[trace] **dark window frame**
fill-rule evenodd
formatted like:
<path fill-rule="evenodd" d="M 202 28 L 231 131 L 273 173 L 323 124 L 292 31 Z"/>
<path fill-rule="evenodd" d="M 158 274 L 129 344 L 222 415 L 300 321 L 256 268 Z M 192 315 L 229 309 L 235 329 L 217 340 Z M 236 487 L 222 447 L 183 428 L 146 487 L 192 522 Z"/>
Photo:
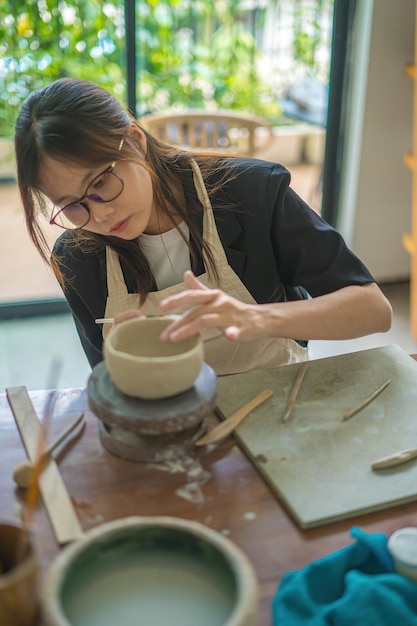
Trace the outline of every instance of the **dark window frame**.
<path fill-rule="evenodd" d="M 329 81 L 329 91 L 328 114 L 325 149 L 322 179 L 323 190 L 322 209 L 322 217 L 335 228 L 338 220 L 341 179 L 343 164 L 343 155 L 345 139 L 347 107 L 347 93 L 348 89 L 350 60 L 352 51 L 352 38 L 354 18 L 356 9 L 356 0 L 335 0 L 334 7 L 331 62 Z"/>

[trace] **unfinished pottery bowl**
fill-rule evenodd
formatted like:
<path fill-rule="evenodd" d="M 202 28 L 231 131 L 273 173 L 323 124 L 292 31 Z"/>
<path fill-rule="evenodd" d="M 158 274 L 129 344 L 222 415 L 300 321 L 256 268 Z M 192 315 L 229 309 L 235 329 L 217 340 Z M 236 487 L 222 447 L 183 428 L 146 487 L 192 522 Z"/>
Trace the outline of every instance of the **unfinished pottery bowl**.
<path fill-rule="evenodd" d="M 251 565 L 245 554 L 232 542 L 219 533 L 197 522 L 170 517 L 131 517 L 105 524 L 87 532 L 83 538 L 63 550 L 52 565 L 45 582 L 43 598 L 44 619 L 47 626 L 132 626 L 152 624 L 178 626 L 255 626 L 257 610 L 257 582 Z"/>
<path fill-rule="evenodd" d="M 112 381 L 120 391 L 130 396 L 146 399 L 158 399 L 173 396 L 192 388 L 202 366 L 204 358 L 203 342 L 200 336 L 195 336 L 176 343 L 160 340 L 161 332 L 175 319 L 175 315 L 162 317 L 142 317 L 128 320 L 116 325 L 109 334 L 104 344 L 104 359 Z"/>

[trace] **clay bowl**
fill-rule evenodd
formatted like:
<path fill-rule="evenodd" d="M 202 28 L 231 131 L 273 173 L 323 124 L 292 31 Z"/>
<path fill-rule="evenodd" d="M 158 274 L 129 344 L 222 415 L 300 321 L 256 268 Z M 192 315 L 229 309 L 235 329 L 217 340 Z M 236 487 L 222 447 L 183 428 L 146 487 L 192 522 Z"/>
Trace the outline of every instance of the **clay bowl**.
<path fill-rule="evenodd" d="M 89 532 L 79 541 L 65 548 L 54 562 L 46 578 L 43 599 L 44 619 L 47 626 L 133 626 L 149 624 L 180 626 L 255 626 L 257 607 L 257 583 L 248 559 L 238 547 L 222 535 L 196 522 L 169 517 L 131 517 L 105 524 Z"/>
<path fill-rule="evenodd" d="M 175 316 L 141 317 L 123 322 L 115 326 L 109 334 L 104 344 L 104 359 L 111 378 L 117 388 L 122 392 L 130 396 L 146 399 L 158 399 L 174 396 L 192 388 L 202 366 L 204 358 L 203 342 L 200 336 L 195 336 L 176 343 L 160 341 L 160 336 L 164 328 L 174 320 Z"/>
<path fill-rule="evenodd" d="M 39 620 L 38 581 L 38 568 L 30 534 L 28 530 L 20 523 L 15 520 L 0 520 L 0 562 L 1 566 L 0 579 L 0 624 L 5 626 L 15 624 L 22 626 L 35 626 Z"/>

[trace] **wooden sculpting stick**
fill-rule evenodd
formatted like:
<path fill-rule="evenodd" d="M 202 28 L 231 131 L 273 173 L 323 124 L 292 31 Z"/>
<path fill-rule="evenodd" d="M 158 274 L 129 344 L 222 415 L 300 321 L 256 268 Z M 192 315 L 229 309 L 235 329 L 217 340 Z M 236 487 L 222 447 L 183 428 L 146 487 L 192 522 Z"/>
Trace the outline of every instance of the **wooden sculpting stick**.
<path fill-rule="evenodd" d="M 301 366 L 299 370 L 288 400 L 286 409 L 285 413 L 282 418 L 282 422 L 286 423 L 291 415 L 299 391 L 309 362 L 305 361 Z"/>
<path fill-rule="evenodd" d="M 46 464 L 39 478 L 39 489 L 58 543 L 61 545 L 80 538 L 84 535 L 70 498 L 56 463 L 51 457 Z M 39 451 L 39 444 L 44 436 L 41 424 L 38 418 L 27 390 L 25 386 L 6 388 L 7 397 L 22 439 L 29 458 L 32 462 L 36 462 Z M 48 447 L 45 440 L 42 446 L 43 450 Z"/>

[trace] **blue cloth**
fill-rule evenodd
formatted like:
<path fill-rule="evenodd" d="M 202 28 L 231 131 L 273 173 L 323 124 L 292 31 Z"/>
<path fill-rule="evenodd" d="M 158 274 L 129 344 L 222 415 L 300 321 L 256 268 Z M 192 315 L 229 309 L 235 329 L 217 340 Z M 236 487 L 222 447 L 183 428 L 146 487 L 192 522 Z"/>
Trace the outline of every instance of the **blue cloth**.
<path fill-rule="evenodd" d="M 368 534 L 356 526 L 350 531 L 356 542 L 311 563 L 299 571 L 284 574 L 273 601 L 273 626 L 417 626 L 417 584 L 395 572 L 393 562 L 387 547 L 387 535 L 380 533 Z"/>

